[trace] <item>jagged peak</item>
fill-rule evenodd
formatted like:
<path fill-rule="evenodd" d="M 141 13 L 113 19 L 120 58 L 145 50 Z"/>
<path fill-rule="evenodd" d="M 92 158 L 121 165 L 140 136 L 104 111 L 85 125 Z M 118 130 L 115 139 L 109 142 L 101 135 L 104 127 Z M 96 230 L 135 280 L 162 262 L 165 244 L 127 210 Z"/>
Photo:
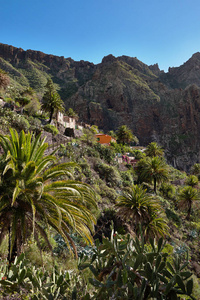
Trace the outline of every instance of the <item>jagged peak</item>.
<path fill-rule="evenodd" d="M 198 59 L 200 59 L 200 52 L 197 52 L 193 54 L 191 58 L 192 59 L 196 58 L 195 59 L 197 58 Z"/>
<path fill-rule="evenodd" d="M 117 60 L 117 58 L 111 54 L 108 55 L 103 57 L 102 62 L 102 64 L 113 62 Z"/>

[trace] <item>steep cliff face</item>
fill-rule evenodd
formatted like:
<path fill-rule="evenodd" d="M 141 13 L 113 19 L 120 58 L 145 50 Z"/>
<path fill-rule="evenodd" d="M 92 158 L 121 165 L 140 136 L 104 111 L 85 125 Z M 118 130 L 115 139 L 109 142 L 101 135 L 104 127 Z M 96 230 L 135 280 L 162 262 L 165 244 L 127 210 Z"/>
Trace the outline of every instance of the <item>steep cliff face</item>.
<path fill-rule="evenodd" d="M 84 61 L 76 62 L 72 59 L 45 54 L 39 51 L 25 50 L 6 45 L 0 43 L 0 67 L 9 73 L 13 83 L 22 88 L 25 85 L 30 85 L 42 96 L 48 75 L 52 78 L 59 88 L 59 92 L 66 105 L 66 108 L 72 107 L 79 113 L 80 120 L 96 125 L 105 130 L 115 129 L 122 124 L 127 124 L 139 138 L 140 144 L 145 145 L 154 140 L 161 144 L 166 150 L 166 156 L 169 162 L 181 169 L 187 170 L 196 162 L 200 162 L 200 141 L 199 137 L 200 125 L 200 53 L 196 53 L 184 64 L 177 68 L 171 68 L 167 74 L 161 71 L 157 64 L 148 66 L 136 58 L 123 56 L 117 58 L 112 55 L 104 57 L 101 64 L 96 65 Z"/>
<path fill-rule="evenodd" d="M 191 84 L 195 84 L 200 87 L 200 53 L 198 52 L 197 52 L 185 63 L 182 66 L 173 68 L 169 68 L 169 72 L 164 74 L 160 77 L 162 81 L 166 84 L 171 88 L 185 88 L 189 85 Z"/>

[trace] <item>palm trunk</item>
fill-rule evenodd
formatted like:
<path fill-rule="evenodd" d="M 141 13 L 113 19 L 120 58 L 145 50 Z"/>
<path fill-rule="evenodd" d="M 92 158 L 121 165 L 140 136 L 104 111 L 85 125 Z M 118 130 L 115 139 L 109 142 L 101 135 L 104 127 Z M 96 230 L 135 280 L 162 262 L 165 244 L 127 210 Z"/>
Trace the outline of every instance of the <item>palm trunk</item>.
<path fill-rule="evenodd" d="M 157 191 L 156 190 L 156 178 L 154 178 L 154 189 L 155 195 Z"/>
<path fill-rule="evenodd" d="M 54 109 L 52 108 L 50 112 L 50 114 L 49 125 L 51 122 L 53 117 Z"/>
<path fill-rule="evenodd" d="M 7 257 L 9 264 L 9 266 L 14 262 L 15 258 L 17 255 L 17 243 L 16 238 L 12 249 L 11 248 L 11 229 L 9 225 L 9 238 L 8 253 L 8 257 Z"/>
<path fill-rule="evenodd" d="M 188 212 L 186 218 L 186 220 L 189 220 L 190 218 L 191 211 L 192 207 L 192 203 L 190 201 L 189 203 Z"/>

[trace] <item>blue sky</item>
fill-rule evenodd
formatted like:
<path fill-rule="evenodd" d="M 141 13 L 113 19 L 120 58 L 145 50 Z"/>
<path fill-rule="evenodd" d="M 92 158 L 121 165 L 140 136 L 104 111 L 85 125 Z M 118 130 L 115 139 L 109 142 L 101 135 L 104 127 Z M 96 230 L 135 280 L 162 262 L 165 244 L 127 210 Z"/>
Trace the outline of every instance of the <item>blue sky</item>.
<path fill-rule="evenodd" d="M 22 48 L 25 50 L 29 49 L 42 51 L 44 53 L 67 57 L 70 57 L 75 60 L 85 60 L 96 63 L 100 63 L 103 57 L 109 54 L 117 56 L 124 55 L 135 57 L 148 65 L 158 63 L 160 69 L 167 71 L 169 67 L 179 66 L 189 59 L 196 52 L 200 52 L 200 0 L 170 0 L 166 1 L 160 0 L 97 0 L 47 0 L 1 0 L 0 11 L 0 42 Z"/>

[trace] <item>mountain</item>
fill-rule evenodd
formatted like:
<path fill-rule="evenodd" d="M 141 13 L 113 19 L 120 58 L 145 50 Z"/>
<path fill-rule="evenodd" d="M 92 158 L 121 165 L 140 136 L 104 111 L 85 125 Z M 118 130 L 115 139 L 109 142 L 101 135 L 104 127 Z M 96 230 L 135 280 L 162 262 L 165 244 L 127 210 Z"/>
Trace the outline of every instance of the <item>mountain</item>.
<path fill-rule="evenodd" d="M 72 59 L 45 54 L 39 51 L 26 50 L 3 44 L 0 44 L 0 68 L 8 72 L 11 78 L 11 83 L 19 89 L 25 86 L 30 86 L 35 89 L 42 98 L 47 78 L 51 76 L 67 108 L 71 107 L 77 111 L 81 121 L 97 125 L 105 131 L 118 128 L 122 124 L 128 125 L 139 139 L 141 145 L 146 145 L 152 141 L 156 141 L 165 148 L 168 162 L 178 169 L 188 170 L 195 163 L 200 161 L 200 140 L 199 136 L 200 128 L 200 53 L 196 53 L 180 67 L 172 68 L 166 73 L 160 70 L 157 64 L 150 66 L 143 63 L 136 58 L 124 56 L 116 57 L 109 55 L 103 58 L 101 63 L 96 65 L 86 61 L 76 61 Z"/>

